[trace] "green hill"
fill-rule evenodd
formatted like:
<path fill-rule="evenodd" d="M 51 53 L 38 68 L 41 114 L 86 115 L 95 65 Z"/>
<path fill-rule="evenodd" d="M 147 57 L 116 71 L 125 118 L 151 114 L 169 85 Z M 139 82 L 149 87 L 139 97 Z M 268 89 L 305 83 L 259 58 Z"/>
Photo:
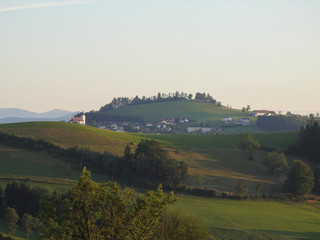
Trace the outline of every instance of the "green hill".
<path fill-rule="evenodd" d="M 249 188 L 252 193 L 256 185 L 260 182 L 264 184 L 262 191 L 267 193 L 271 189 L 273 185 L 282 181 L 282 178 L 275 178 L 267 174 L 263 162 L 266 155 L 265 151 L 256 151 L 254 162 L 248 160 L 237 147 L 239 140 L 239 135 L 173 135 L 143 134 L 123 133 L 105 130 L 76 124 L 57 122 L 34 122 L 32 123 L 6 124 L 0 126 L 0 130 L 9 133 L 14 133 L 15 135 L 29 137 L 46 140 L 63 147 L 71 147 L 76 146 L 87 147 L 93 150 L 102 152 L 107 151 L 120 156 L 122 155 L 126 144 L 132 143 L 132 149 L 138 144 L 141 139 L 153 139 L 157 140 L 166 147 L 173 158 L 186 161 L 189 166 L 189 177 L 186 184 L 193 186 L 201 186 L 210 188 L 214 188 L 220 191 L 233 191 L 234 186 L 240 181 L 244 180 L 248 182 Z M 255 134 L 254 138 L 258 139 L 262 146 L 270 148 L 274 148 L 281 151 L 285 151 L 287 147 L 297 139 L 298 132 L 288 132 L 286 133 L 275 133 Z M 17 156 L 13 157 L 20 166 L 25 161 L 26 168 L 23 167 L 15 169 L 11 159 L 10 161 L 12 171 L 7 172 L 8 174 L 23 175 L 34 175 L 33 171 L 28 172 L 28 168 L 33 169 L 31 166 L 38 163 L 29 158 L 23 158 L 23 155 L 29 156 L 30 152 L 26 153 L 22 150 L 16 150 Z M 39 171 L 43 173 L 52 171 L 50 177 L 59 177 L 66 178 L 65 174 L 58 172 L 65 167 L 62 167 L 61 162 L 56 162 L 45 156 L 42 158 L 52 162 L 53 166 L 47 165 L 35 165 L 34 169 L 41 167 L 45 168 Z"/>
<path fill-rule="evenodd" d="M 108 114 L 132 116 L 142 118 L 146 121 L 154 122 L 164 118 L 174 117 L 189 118 L 198 122 L 219 121 L 220 124 L 223 117 L 228 117 L 237 118 L 248 117 L 248 115 L 241 112 L 241 110 L 234 109 L 228 108 L 224 106 L 218 106 L 214 104 L 204 101 L 198 100 L 177 100 L 179 101 L 174 101 L 159 103 L 155 103 L 136 105 L 119 108 L 109 111 L 107 111 Z"/>
<path fill-rule="evenodd" d="M 221 192 L 232 192 L 235 185 L 241 181 L 246 181 L 251 195 L 256 194 L 256 184 L 262 184 L 261 193 L 269 194 L 271 189 L 281 183 L 286 175 L 275 177 L 268 175 L 263 164 L 266 155 L 266 151 L 256 151 L 253 161 L 249 161 L 247 157 L 242 155 L 242 151 L 238 149 L 239 135 L 171 135 L 123 133 L 111 131 L 75 124 L 59 122 L 33 122 L 31 123 L 8 124 L 0 125 L 0 131 L 38 139 L 42 138 L 64 147 L 81 146 L 90 148 L 96 151 L 108 151 L 121 156 L 125 145 L 132 142 L 132 149 L 142 139 L 156 139 L 167 148 L 172 157 L 185 160 L 189 166 L 189 176 L 187 180 L 187 185 L 201 187 L 213 188 Z M 272 239 L 318 239 L 319 235 L 317 215 L 319 215 L 319 208 L 317 204 L 312 205 L 285 203 L 269 201 L 236 201 L 185 196 L 179 198 L 178 202 L 171 208 L 180 208 L 201 219 L 203 224 L 209 227 L 211 231 L 215 233 L 217 239 L 248 239 L 250 235 L 257 232 L 272 236 Z M 4 146 L 0 146 L 0 159 L 2 166 L 0 173 L 0 186 L 14 180 L 23 181 L 33 185 L 38 185 L 60 192 L 66 191 L 80 174 L 80 170 L 73 169 L 63 160 L 44 152 Z M 271 133 L 253 134 L 254 138 L 258 140 L 262 146 L 283 151 L 292 143 L 296 141 L 299 132 L 282 132 L 278 133 Z M 93 178 L 97 181 L 104 181 L 106 176 L 93 174 Z M 291 156 L 288 163 L 292 162 Z"/>

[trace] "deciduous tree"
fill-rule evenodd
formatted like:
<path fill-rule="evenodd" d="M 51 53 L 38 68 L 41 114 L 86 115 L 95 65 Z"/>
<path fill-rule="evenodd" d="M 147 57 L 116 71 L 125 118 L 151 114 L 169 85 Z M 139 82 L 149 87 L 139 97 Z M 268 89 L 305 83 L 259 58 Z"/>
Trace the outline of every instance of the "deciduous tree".
<path fill-rule="evenodd" d="M 248 188 L 245 182 L 241 182 L 239 183 L 235 186 L 234 193 L 235 195 L 239 197 L 243 197 L 247 195 L 248 193 Z"/>
<path fill-rule="evenodd" d="M 287 178 L 284 184 L 284 188 L 285 192 L 287 192 L 300 196 L 310 193 L 313 188 L 314 184 L 314 176 L 312 171 L 309 165 L 300 160 L 295 160 L 293 166 L 289 171 L 287 175 Z"/>
<path fill-rule="evenodd" d="M 10 236 L 15 233 L 15 231 L 17 227 L 17 223 L 19 219 L 19 217 L 14 208 L 7 207 L 5 215 L 5 220 L 8 232 L 9 237 Z"/>
<path fill-rule="evenodd" d="M 240 138 L 239 147 L 244 150 L 243 151 L 244 155 L 246 155 L 246 150 L 249 150 L 249 159 L 253 159 L 253 151 L 254 149 L 258 149 L 260 148 L 260 144 L 255 140 L 249 132 L 246 133 L 242 133 L 240 134 Z"/>
<path fill-rule="evenodd" d="M 41 235 L 43 239 L 51 240 L 55 239 L 66 240 L 101 240 L 107 239 L 120 240 L 141 240 L 150 239 L 158 223 L 161 216 L 170 204 L 172 204 L 175 200 L 172 193 L 165 195 L 160 187 L 156 192 L 149 192 L 143 195 L 136 195 L 131 189 L 126 189 L 122 191 L 116 183 L 110 182 L 106 184 L 98 184 L 91 180 L 90 172 L 84 169 L 80 178 L 64 201 L 61 206 L 62 211 L 59 215 L 55 214 L 58 206 L 57 201 L 45 201 L 41 204 L 43 208 L 40 217 L 44 226 L 44 229 Z"/>
<path fill-rule="evenodd" d="M 286 171 L 288 167 L 288 164 L 287 159 L 284 153 L 270 152 L 267 155 L 267 157 L 264 162 L 264 163 L 267 168 L 268 172 L 269 172 L 273 175 L 277 175 L 277 176 L 282 172 Z"/>

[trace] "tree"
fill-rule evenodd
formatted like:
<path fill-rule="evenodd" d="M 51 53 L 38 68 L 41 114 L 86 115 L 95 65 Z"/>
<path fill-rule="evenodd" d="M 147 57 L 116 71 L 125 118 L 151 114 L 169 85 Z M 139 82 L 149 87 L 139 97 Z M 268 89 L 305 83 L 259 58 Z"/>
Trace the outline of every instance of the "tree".
<path fill-rule="evenodd" d="M 3 190 L 0 186 L 0 217 L 4 217 L 5 215 L 5 202 Z"/>
<path fill-rule="evenodd" d="M 22 220 L 22 224 L 25 230 L 26 239 L 28 240 L 33 231 L 38 229 L 39 225 L 38 219 L 33 217 L 32 215 L 25 213 L 23 216 Z"/>
<path fill-rule="evenodd" d="M 240 138 L 239 147 L 243 149 L 244 157 L 246 154 L 246 150 L 249 150 L 249 159 L 252 160 L 253 160 L 253 151 L 254 149 L 258 149 L 260 148 L 260 144 L 254 139 L 253 139 L 252 135 L 248 132 L 246 133 L 242 133 L 240 134 Z"/>
<path fill-rule="evenodd" d="M 7 207 L 9 208 L 6 209 L 5 220 L 8 232 L 9 237 L 10 236 L 15 233 L 15 231 L 17 227 L 17 223 L 19 219 L 19 217 L 14 208 Z"/>
<path fill-rule="evenodd" d="M 249 113 L 250 109 L 251 109 L 250 105 L 247 105 L 246 109 L 246 113 Z"/>
<path fill-rule="evenodd" d="M 62 240 L 89 240 L 93 239 L 98 240 L 102 239 L 125 240 L 129 240 L 133 239 L 138 240 L 150 239 L 153 234 L 161 216 L 170 204 L 175 201 L 173 193 L 167 195 L 163 193 L 160 186 L 156 192 L 149 192 L 143 195 L 134 194 L 133 190 L 127 189 L 121 191 L 119 187 L 116 183 L 110 182 L 103 184 L 99 184 L 91 180 L 91 173 L 84 168 L 80 178 L 62 203 L 53 198 L 42 202 L 42 210 L 40 216 L 41 221 L 44 227 L 41 235 L 42 239 L 47 240 L 59 239 Z M 62 211 L 57 214 L 57 209 L 59 205 Z"/>
<path fill-rule="evenodd" d="M 257 196 L 260 200 L 261 193 L 261 189 L 262 185 L 260 182 L 259 184 L 257 184 L 256 188 L 257 192 Z"/>
<path fill-rule="evenodd" d="M 203 227 L 198 220 L 194 217 L 177 210 L 173 211 L 168 211 L 161 217 L 159 226 L 155 235 L 156 237 L 152 238 L 152 240 L 171 240 L 175 239 L 188 240 L 206 240 L 211 239 L 207 228 Z"/>
<path fill-rule="evenodd" d="M 306 194 L 310 193 L 313 188 L 314 184 L 314 176 L 312 171 L 309 165 L 300 160 L 295 160 L 293 166 L 289 171 L 287 175 L 287 178 L 284 184 L 284 190 L 295 195 L 302 196 Z"/>
<path fill-rule="evenodd" d="M 318 164 L 314 170 L 314 187 L 313 192 L 318 193 L 320 193 L 320 164 Z"/>
<path fill-rule="evenodd" d="M 248 193 L 248 188 L 245 182 L 241 182 L 239 183 L 235 186 L 234 193 L 235 195 L 239 197 L 243 197 L 247 195 Z"/>
<path fill-rule="evenodd" d="M 134 154 L 135 170 L 136 170 L 135 174 L 138 185 L 146 187 L 155 187 L 161 184 L 165 187 L 175 188 L 184 183 L 187 173 L 188 168 L 186 163 L 182 161 L 179 161 L 169 158 L 169 152 L 161 146 L 159 142 L 152 140 L 141 140 L 136 149 Z"/>
<path fill-rule="evenodd" d="M 265 166 L 266 165 L 268 172 L 269 172 L 273 175 L 279 176 L 278 175 L 282 172 L 283 172 L 288 169 L 288 164 L 287 159 L 284 153 L 270 152 L 267 155 L 267 157 L 264 162 Z"/>

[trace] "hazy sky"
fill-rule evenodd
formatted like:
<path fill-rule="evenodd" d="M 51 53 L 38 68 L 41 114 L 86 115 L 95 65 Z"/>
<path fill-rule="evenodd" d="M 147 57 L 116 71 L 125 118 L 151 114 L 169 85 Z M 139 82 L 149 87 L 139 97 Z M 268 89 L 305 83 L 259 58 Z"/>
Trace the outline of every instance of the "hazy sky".
<path fill-rule="evenodd" d="M 113 97 L 142 95 L 149 96 L 162 92 L 184 91 L 188 93 L 207 92 L 225 105 L 240 108 L 249 104 L 254 109 L 258 109 L 320 112 L 320 0 L 314 0 L 137 0 L 95 0 L 91 1 L 21 0 L 0 0 L 0 108 L 15 107 L 40 112 L 57 108 L 69 110 L 86 110 L 98 109 L 103 105 L 111 101 Z"/>

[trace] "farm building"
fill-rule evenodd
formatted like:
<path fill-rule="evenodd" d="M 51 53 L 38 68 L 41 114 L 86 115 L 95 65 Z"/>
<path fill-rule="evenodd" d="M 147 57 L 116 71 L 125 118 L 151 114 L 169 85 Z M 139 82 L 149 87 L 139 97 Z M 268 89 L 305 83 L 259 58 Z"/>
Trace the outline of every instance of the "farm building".
<path fill-rule="evenodd" d="M 80 125 L 85 125 L 86 123 L 86 119 L 84 114 L 79 117 L 75 117 L 73 116 L 70 122 L 75 123 L 82 124 Z"/>
<path fill-rule="evenodd" d="M 198 132 L 200 133 L 204 133 L 204 134 L 212 132 L 213 128 L 211 127 L 188 127 L 187 130 L 188 133 Z"/>
<path fill-rule="evenodd" d="M 253 110 L 255 111 L 251 112 L 251 115 L 254 116 L 272 116 L 277 114 L 273 111 L 263 110 Z"/>

